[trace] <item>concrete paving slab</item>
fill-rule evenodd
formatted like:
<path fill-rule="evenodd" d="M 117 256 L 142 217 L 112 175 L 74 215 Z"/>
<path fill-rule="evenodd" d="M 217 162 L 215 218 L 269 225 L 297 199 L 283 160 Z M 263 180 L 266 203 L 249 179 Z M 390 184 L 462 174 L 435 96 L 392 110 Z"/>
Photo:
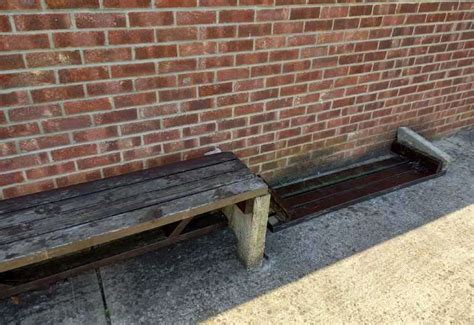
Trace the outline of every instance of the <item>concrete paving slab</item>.
<path fill-rule="evenodd" d="M 230 231 L 225 231 L 166 249 L 102 269 L 105 295 L 113 324 L 138 324 L 215 322 L 220 323 L 245 323 L 358 322 L 450 321 L 473 323 L 473 312 L 474 226 L 473 222 L 474 186 L 474 133 L 466 131 L 435 143 L 454 159 L 445 176 L 367 201 L 296 226 L 275 234 L 268 233 L 266 251 L 268 257 L 261 269 L 248 272 L 239 264 L 235 251 L 235 239 Z"/>
<path fill-rule="evenodd" d="M 104 311 L 104 307 L 96 273 L 94 272 L 88 272 L 60 283 L 55 284 L 48 289 L 22 294 L 12 299 L 6 299 L 0 302 L 0 324 L 30 324 L 34 325 L 61 324 L 106 324 L 106 319 Z"/>

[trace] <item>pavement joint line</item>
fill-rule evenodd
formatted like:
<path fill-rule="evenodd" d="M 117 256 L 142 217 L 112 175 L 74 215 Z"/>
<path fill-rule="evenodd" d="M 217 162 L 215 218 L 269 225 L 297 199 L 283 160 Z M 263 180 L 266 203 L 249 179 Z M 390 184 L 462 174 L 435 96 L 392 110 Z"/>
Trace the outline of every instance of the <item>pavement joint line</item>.
<path fill-rule="evenodd" d="M 111 325 L 112 324 L 110 315 L 110 311 L 107 304 L 104 288 L 102 277 L 100 272 L 100 268 L 96 268 L 95 270 L 98 282 L 100 292 L 102 300 L 104 311 L 103 309 L 105 319 L 107 325 Z"/>

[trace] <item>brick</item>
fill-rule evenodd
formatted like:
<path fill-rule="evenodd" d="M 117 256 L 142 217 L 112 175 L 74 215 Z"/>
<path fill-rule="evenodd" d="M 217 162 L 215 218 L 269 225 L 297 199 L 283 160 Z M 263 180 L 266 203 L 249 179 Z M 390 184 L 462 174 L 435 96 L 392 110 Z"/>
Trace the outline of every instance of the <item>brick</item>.
<path fill-rule="evenodd" d="M 64 162 L 66 163 L 61 163 L 53 165 L 42 167 L 32 169 L 26 171 L 26 175 L 29 180 L 35 180 L 54 176 L 58 175 L 71 173 L 76 170 L 75 166 L 73 162 Z"/>
<path fill-rule="evenodd" d="M 249 95 L 245 93 L 242 93 L 238 94 L 231 94 L 218 97 L 217 98 L 216 103 L 216 107 L 222 107 L 226 106 L 235 105 L 242 103 L 248 102 L 249 96 Z"/>
<path fill-rule="evenodd" d="M 219 7 L 232 6 L 236 6 L 237 4 L 237 0 L 200 0 L 199 3 L 200 6 L 205 7 Z"/>
<path fill-rule="evenodd" d="M 229 118 L 232 116 L 232 111 L 231 107 L 226 109 L 221 109 L 210 111 L 202 112 L 200 113 L 200 117 L 201 121 L 205 122 L 210 121 L 220 120 L 224 119 Z"/>
<path fill-rule="evenodd" d="M 138 147 L 142 145 L 142 142 L 140 137 L 131 137 L 129 138 L 123 138 L 115 140 L 110 140 L 103 142 L 99 144 L 99 152 L 101 153 L 128 149 Z"/>
<path fill-rule="evenodd" d="M 166 128 L 181 126 L 186 125 L 194 124 L 198 122 L 198 115 L 196 114 L 193 114 L 189 115 L 183 115 L 164 119 L 163 122 L 163 127 Z"/>
<path fill-rule="evenodd" d="M 155 6 L 158 8 L 172 8 L 179 7 L 177 8 L 193 7 L 197 7 L 197 0 L 155 0 Z"/>
<path fill-rule="evenodd" d="M 72 174 L 65 176 L 56 178 L 56 183 L 57 183 L 59 187 L 64 187 L 82 183 L 90 182 L 101 178 L 101 176 L 100 171 L 96 170 L 92 170 L 94 171 L 90 171 Z"/>
<path fill-rule="evenodd" d="M 34 102 L 37 103 L 56 101 L 71 99 L 76 98 L 80 98 L 84 97 L 84 91 L 82 86 L 66 86 L 62 87 L 56 87 L 37 90 L 32 90 L 31 93 Z"/>
<path fill-rule="evenodd" d="M 56 119 L 51 119 L 42 122 L 43 129 L 48 133 L 53 132 L 72 130 L 91 126 L 91 120 L 89 116 L 80 116 L 76 117 L 71 117 Z"/>
<path fill-rule="evenodd" d="M 40 49 L 49 48 L 49 42 L 47 34 L 25 35 L 17 34 L 11 35 L 5 34 L 0 36 L 0 51 L 30 50 L 35 49 Z"/>
<path fill-rule="evenodd" d="M 253 67 L 251 70 L 251 76 L 254 77 L 276 74 L 280 73 L 282 68 L 281 64 L 271 64 L 273 65 L 268 65 Z"/>
<path fill-rule="evenodd" d="M 174 22 L 173 12 L 135 12 L 133 13 L 129 13 L 130 26 L 133 27 L 161 26 L 172 25 Z"/>
<path fill-rule="evenodd" d="M 119 163 L 121 162 L 121 158 L 119 153 L 112 153 L 114 154 L 110 154 L 101 156 L 90 157 L 92 158 L 79 159 L 77 162 L 77 165 L 80 171 L 81 170 L 95 168 L 99 166 L 103 166 L 113 164 Z"/>
<path fill-rule="evenodd" d="M 1 143 L 0 144 L 0 157 L 4 157 L 13 155 L 17 154 L 17 150 L 16 147 L 15 142 L 3 142 Z"/>
<path fill-rule="evenodd" d="M 8 74 L 4 74 L 0 75 L 0 89 L 34 86 L 38 86 L 51 84 L 55 84 L 55 79 L 53 71 L 38 71 L 36 72 L 25 72 Z"/>
<path fill-rule="evenodd" d="M 28 67 L 44 67 L 51 66 L 72 65 L 76 65 L 81 64 L 81 57 L 79 51 L 58 51 L 54 52 L 50 52 L 28 53 L 25 56 Z"/>
<path fill-rule="evenodd" d="M 53 38 L 55 46 L 59 48 L 76 47 L 96 46 L 100 46 L 105 44 L 105 37 L 103 32 L 92 31 L 90 32 L 75 32 L 57 33 L 53 34 Z"/>
<path fill-rule="evenodd" d="M 127 92 L 131 92 L 133 89 L 133 85 L 132 81 L 128 80 L 122 80 L 120 81 L 110 81 L 91 84 L 87 84 L 87 92 L 92 96 L 96 96 L 114 94 L 122 93 Z"/>
<path fill-rule="evenodd" d="M 258 5 L 267 6 L 271 6 L 274 4 L 275 0 L 240 0 L 239 4 L 242 5 Z"/>
<path fill-rule="evenodd" d="M 53 9 L 66 9 L 87 8 L 99 8 L 99 0 L 66 0 L 68 1 L 60 0 L 45 0 L 46 8 Z"/>
<path fill-rule="evenodd" d="M 40 131 L 37 123 L 24 123 L 26 124 L 22 124 L 12 125 L 4 127 L 0 127 L 0 140 L 34 135 L 39 133 Z"/>
<path fill-rule="evenodd" d="M 266 79 L 266 83 L 265 84 L 267 88 L 270 87 L 275 87 L 283 85 L 290 84 L 295 82 L 295 76 L 293 75 L 275 75 L 277 76 L 270 77 Z"/>
<path fill-rule="evenodd" d="M 212 98 L 208 98 L 204 99 L 201 99 L 184 102 L 180 103 L 180 110 L 184 112 L 193 111 L 206 109 L 213 108 L 214 104 L 214 102 Z"/>
<path fill-rule="evenodd" d="M 280 37 L 269 37 L 265 38 L 257 39 L 255 43 L 255 48 L 260 50 L 263 49 L 268 49 L 277 48 L 285 46 L 286 41 L 286 37 L 282 37 L 278 36 Z"/>
<path fill-rule="evenodd" d="M 141 161 L 135 161 L 137 162 L 132 162 L 120 165 L 121 166 L 115 166 L 103 168 L 103 173 L 105 177 L 111 177 L 129 173 L 141 170 L 145 167 L 143 167 L 143 162 Z"/>
<path fill-rule="evenodd" d="M 358 6 L 351 6 L 349 9 L 349 16 L 367 16 L 371 15 L 373 7 L 372 5 L 362 5 Z"/>
<path fill-rule="evenodd" d="M 116 97 L 114 97 L 114 103 L 116 108 L 132 107 L 149 104 L 152 104 L 156 102 L 156 93 L 154 92 L 149 92 L 147 93 L 140 93 L 124 95 Z"/>
<path fill-rule="evenodd" d="M 283 61 L 294 60 L 298 58 L 299 54 L 299 50 L 282 50 L 278 51 L 270 52 L 270 56 L 269 61 Z"/>
<path fill-rule="evenodd" d="M 224 53 L 234 52 L 249 51 L 253 50 L 253 40 L 240 40 L 236 41 L 232 41 L 224 42 L 219 43 L 219 52 Z"/>
<path fill-rule="evenodd" d="M 216 95 L 221 94 L 228 93 L 233 91 L 232 85 L 231 81 L 227 83 L 217 84 L 206 86 L 201 86 L 199 89 L 199 96 L 203 97 Z"/>
<path fill-rule="evenodd" d="M 77 28 L 107 28 L 126 27 L 126 18 L 124 14 L 110 13 L 80 13 L 75 15 L 76 24 Z"/>
<path fill-rule="evenodd" d="M 0 32 L 10 32 L 12 30 L 10 24 L 8 17 L 9 16 L 0 16 Z"/>
<path fill-rule="evenodd" d="M 182 140 L 170 143 L 167 143 L 163 144 L 164 152 L 167 153 L 175 152 L 184 150 L 185 149 L 189 149 L 194 148 L 198 146 L 198 142 L 197 139 L 190 139 L 188 140 Z"/>
<path fill-rule="evenodd" d="M 299 33 L 303 32 L 304 28 L 304 23 L 302 22 L 276 22 L 278 23 L 274 23 L 273 32 L 273 34 L 288 34 Z"/>
<path fill-rule="evenodd" d="M 27 184 L 22 184 L 12 187 L 3 189 L 3 195 L 5 199 L 21 196 L 49 190 L 53 189 L 55 186 L 52 180 L 46 180 Z"/>
<path fill-rule="evenodd" d="M 131 64 L 125 65 L 113 66 L 111 71 L 112 77 L 116 78 L 120 78 L 134 76 L 141 76 L 153 74 L 156 72 L 154 63 L 143 63 L 141 64 Z"/>
<path fill-rule="evenodd" d="M 283 9 L 277 8 L 279 9 L 270 9 L 260 10 L 256 12 L 256 21 L 270 21 L 285 20 L 289 19 L 290 11 L 290 10 L 285 8 Z"/>
<path fill-rule="evenodd" d="M 141 78 L 136 80 L 135 83 L 137 91 L 155 89 L 175 87 L 177 86 L 176 76 L 165 76 L 161 77 L 155 77 Z"/>
<path fill-rule="evenodd" d="M 135 51 L 135 58 L 141 60 L 141 59 L 160 58 L 164 58 L 175 57 L 178 55 L 178 51 L 176 45 L 158 45 L 156 46 L 151 46 L 136 48 Z"/>
<path fill-rule="evenodd" d="M 0 55 L 0 70 L 7 70 L 20 69 L 25 67 L 25 65 L 22 56 L 17 54 L 13 54 L 11 55 Z"/>
<path fill-rule="evenodd" d="M 0 172 L 15 171 L 13 170 L 21 169 L 44 164 L 49 162 L 47 154 L 43 153 L 39 153 L 37 154 L 33 154 L 18 156 L 12 158 L 0 159 Z"/>
<path fill-rule="evenodd" d="M 183 100 L 193 98 L 197 97 L 196 96 L 196 89 L 194 88 L 178 88 L 180 89 L 170 90 L 163 90 L 159 92 L 160 103 L 161 102 L 165 102 L 179 100 Z"/>
<path fill-rule="evenodd" d="M 266 52 L 257 52 L 253 53 L 239 54 L 236 57 L 236 64 L 239 65 L 250 65 L 255 64 L 264 63 L 268 62 L 269 58 L 269 54 Z"/>
<path fill-rule="evenodd" d="M 14 20 L 16 28 L 19 31 L 51 30 L 63 29 L 67 29 L 71 27 L 71 23 L 69 15 L 65 14 L 35 14 L 33 15 L 18 15 L 14 16 Z"/>
<path fill-rule="evenodd" d="M 217 51 L 217 44 L 214 42 L 201 42 L 197 43 L 183 44 L 179 46 L 179 53 L 181 57 L 191 56 L 206 55 L 215 54 Z"/>
<path fill-rule="evenodd" d="M 223 67 L 229 67 L 234 65 L 234 57 L 229 55 L 225 56 L 215 57 L 201 58 L 199 61 L 199 68 L 203 69 L 207 69 Z"/>
<path fill-rule="evenodd" d="M 161 73 L 165 73 L 182 72 L 184 71 L 195 70 L 197 66 L 197 61 L 194 59 L 186 59 L 182 60 L 168 61 L 158 63 L 158 72 Z"/>
<path fill-rule="evenodd" d="M 79 143 L 82 142 L 87 142 L 107 139 L 110 138 L 114 138 L 119 135 L 117 126 L 109 126 L 105 127 L 102 127 L 80 131 L 73 132 L 73 137 L 74 141 Z"/>
<path fill-rule="evenodd" d="M 272 26 L 269 22 L 265 24 L 250 24 L 240 25 L 238 29 L 238 37 L 243 38 L 243 37 L 262 36 L 271 35 L 272 31 Z"/>
<path fill-rule="evenodd" d="M 292 47 L 297 46 L 299 46 L 312 45 L 316 43 L 316 39 L 317 39 L 316 35 L 296 35 L 288 38 L 288 45 Z"/>
<path fill-rule="evenodd" d="M 87 68 L 66 69 L 58 71 L 60 82 L 63 83 L 73 83 L 96 80 L 107 79 L 109 78 L 109 73 L 107 67 L 91 67 Z"/>
<path fill-rule="evenodd" d="M 113 62 L 120 61 L 130 61 L 132 58 L 132 52 L 130 48 L 114 48 L 112 49 L 100 49 L 84 50 L 84 61 L 87 63 Z"/>
<path fill-rule="evenodd" d="M 0 178 L 0 186 L 4 186 L 9 185 L 16 183 L 20 183 L 24 181 L 23 173 L 19 172 L 16 172 L 12 173 L 2 174 Z"/>
<path fill-rule="evenodd" d="M 103 6 L 106 8 L 147 8 L 151 7 L 151 2 L 154 0 L 104 0 L 104 2 Z"/>
<path fill-rule="evenodd" d="M 321 9 L 320 17 L 323 18 L 339 18 L 348 16 L 349 10 L 350 9 L 347 7 L 326 6 Z"/>
<path fill-rule="evenodd" d="M 58 161 L 71 159 L 80 157 L 93 155 L 97 153 L 97 144 L 86 144 L 62 149 L 55 150 L 50 153 L 54 161 Z"/>
<path fill-rule="evenodd" d="M 3 93 L 5 94 L 0 94 L 0 107 L 23 105 L 29 104 L 29 100 L 27 92 L 23 91 L 13 91 L 15 92 Z"/>
<path fill-rule="evenodd" d="M 278 89 L 266 89 L 268 90 L 263 90 L 252 93 L 250 99 L 252 101 L 257 101 L 269 99 L 278 97 Z"/>
<path fill-rule="evenodd" d="M 309 21 L 305 22 L 304 29 L 305 32 L 326 31 L 328 31 L 333 29 L 334 20 L 332 19 L 330 20 L 323 20 Z"/>
<path fill-rule="evenodd" d="M 250 69 L 248 68 L 234 68 L 236 69 L 221 70 L 217 72 L 217 81 L 227 81 L 232 80 L 245 79 L 249 78 L 250 74 Z"/>
<path fill-rule="evenodd" d="M 97 98 L 99 99 L 79 100 L 81 101 L 68 102 L 64 103 L 64 110 L 67 115 L 72 115 L 84 113 L 89 112 L 93 112 L 107 110 L 113 109 L 112 108 L 111 104 L 108 98 Z"/>
<path fill-rule="evenodd" d="M 192 127 L 184 128 L 183 131 L 183 135 L 186 137 L 196 136 L 210 133 L 215 131 L 216 129 L 216 125 L 215 121 L 210 123 L 200 124 L 196 126 Z M 179 133 L 178 136 L 179 138 Z"/>
<path fill-rule="evenodd" d="M 190 25 L 209 24 L 213 24 L 216 22 L 217 16 L 216 12 L 210 11 L 178 11 L 176 14 L 176 19 L 177 25 Z"/>
<path fill-rule="evenodd" d="M 157 29 L 156 34 L 156 38 L 158 42 L 184 41 L 185 40 L 198 40 L 198 29 L 195 27 L 182 27 L 180 28 L 173 28 L 161 29 Z"/>
<path fill-rule="evenodd" d="M 149 120 L 145 121 L 142 121 L 134 123 L 130 123 L 126 124 L 120 126 L 121 134 L 123 135 L 127 135 L 139 133 L 144 133 L 146 132 L 159 130 L 161 127 L 161 121 L 159 120 Z"/>
<path fill-rule="evenodd" d="M 51 148 L 67 145 L 70 143 L 68 134 L 60 134 L 58 135 L 43 136 L 30 139 L 22 140 L 19 142 L 20 152 L 27 152 L 34 151 Z"/>
<path fill-rule="evenodd" d="M 211 83 L 214 82 L 215 78 L 215 73 L 213 72 L 196 72 L 194 73 L 190 73 L 180 74 L 178 77 L 178 84 L 181 86 L 188 86 L 207 83 Z"/>
<path fill-rule="evenodd" d="M 96 114 L 94 117 L 94 121 L 96 125 L 99 125 L 115 123 L 127 121 L 136 120 L 138 116 L 137 114 L 137 110 L 135 109 L 125 109 L 127 110 L 123 110 L 110 112 L 100 114 Z"/>
<path fill-rule="evenodd" d="M 290 20 L 313 19 L 319 18 L 320 14 L 320 8 L 318 7 L 305 7 L 303 8 L 293 8 L 291 9 Z"/>
<path fill-rule="evenodd" d="M 154 42 L 154 31 L 150 29 L 151 30 L 135 30 L 129 29 L 127 30 L 113 30 L 108 32 L 109 40 L 110 44 L 114 45 L 129 44 L 150 43 Z"/>
<path fill-rule="evenodd" d="M 59 105 L 44 105 L 42 106 L 31 106 L 16 108 L 9 110 L 8 114 L 10 121 L 19 122 L 33 120 L 48 118 L 60 116 L 63 114 Z"/>
<path fill-rule="evenodd" d="M 41 5 L 40 0 L 32 0 L 28 1 L 20 0 L 7 0 L 9 1 L 4 1 L 0 2 L 0 10 L 25 10 L 40 9 Z"/>
<path fill-rule="evenodd" d="M 7 122 L 6 116 L 6 112 L 2 111 L 0 111 L 0 124 L 6 124 Z"/>
<path fill-rule="evenodd" d="M 253 10 L 223 10 L 219 12 L 219 23 L 233 23 L 246 22 L 250 22 L 254 21 L 255 15 L 255 11 Z"/>
<path fill-rule="evenodd" d="M 237 28 L 234 26 L 217 26 L 215 27 L 211 26 L 209 27 L 201 27 L 200 32 L 201 38 L 206 40 L 211 39 L 230 38 L 235 37 L 237 32 Z"/>

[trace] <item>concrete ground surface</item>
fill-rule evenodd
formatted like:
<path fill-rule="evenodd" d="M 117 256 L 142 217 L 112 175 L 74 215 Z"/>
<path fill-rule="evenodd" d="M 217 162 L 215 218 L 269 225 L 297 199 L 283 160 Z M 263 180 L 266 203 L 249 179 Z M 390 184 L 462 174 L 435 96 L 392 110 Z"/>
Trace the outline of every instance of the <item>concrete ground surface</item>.
<path fill-rule="evenodd" d="M 259 269 L 248 272 L 241 267 L 235 255 L 235 238 L 229 230 L 171 247 L 73 278 L 42 291 L 38 291 L 0 302 L 0 324 L 176 324 L 199 323 L 219 324 L 358 323 L 439 323 L 474 324 L 474 133 L 472 129 L 434 143 L 453 157 L 453 162 L 445 176 L 342 209 L 274 234 L 268 232 L 264 265 Z"/>

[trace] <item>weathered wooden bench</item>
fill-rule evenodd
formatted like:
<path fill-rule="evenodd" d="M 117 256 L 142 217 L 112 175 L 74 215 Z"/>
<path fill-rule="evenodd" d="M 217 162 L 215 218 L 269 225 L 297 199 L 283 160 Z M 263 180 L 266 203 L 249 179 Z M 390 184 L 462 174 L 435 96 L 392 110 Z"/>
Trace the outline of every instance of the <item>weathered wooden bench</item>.
<path fill-rule="evenodd" d="M 168 242 L 178 237 L 194 217 L 213 211 L 220 210 L 228 217 L 229 224 L 236 234 L 239 257 L 246 267 L 255 267 L 262 261 L 270 197 L 267 186 L 261 179 L 256 176 L 232 153 L 220 153 L 212 155 L 137 172 L 8 200 L 0 201 L 0 275 L 17 269 L 39 264 L 45 261 L 85 250 L 165 226 L 173 225 L 167 236 Z M 9 284 L 3 283 L 0 276 L 0 289 L 10 289 Z"/>

